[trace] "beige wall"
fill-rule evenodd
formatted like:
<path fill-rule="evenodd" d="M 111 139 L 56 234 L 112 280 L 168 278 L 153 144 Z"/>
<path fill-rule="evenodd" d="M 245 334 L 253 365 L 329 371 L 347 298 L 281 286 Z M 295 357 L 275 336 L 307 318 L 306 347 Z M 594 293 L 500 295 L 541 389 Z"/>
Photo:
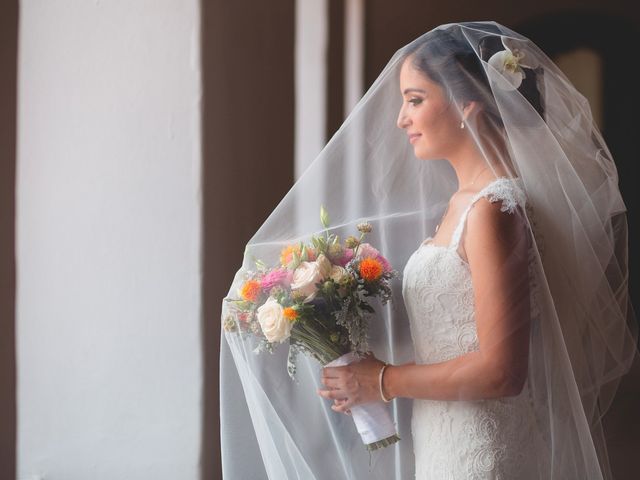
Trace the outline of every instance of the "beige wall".
<path fill-rule="evenodd" d="M 126 2 L 97 2 L 20 0 L 16 183 L 16 254 L 17 476 L 18 480 L 58 479 L 71 480 L 176 480 L 196 480 L 200 475 L 203 375 L 202 367 L 201 250 L 201 102 L 200 23 L 199 0 L 130 0 Z"/>

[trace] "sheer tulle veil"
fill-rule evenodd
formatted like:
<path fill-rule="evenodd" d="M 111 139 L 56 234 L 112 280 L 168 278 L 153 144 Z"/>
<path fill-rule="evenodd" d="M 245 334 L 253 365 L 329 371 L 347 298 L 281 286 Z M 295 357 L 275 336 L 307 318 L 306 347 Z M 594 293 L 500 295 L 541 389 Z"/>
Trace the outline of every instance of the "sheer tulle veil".
<path fill-rule="evenodd" d="M 327 231 L 343 239 L 357 232 L 357 224 L 366 221 L 373 227 L 367 241 L 378 248 L 400 274 L 392 283 L 392 302 L 376 305 L 369 333 L 369 347 L 376 357 L 396 365 L 416 360 L 402 292 L 402 268 L 423 239 L 432 234 L 458 184 L 455 173 L 446 159 L 419 160 L 396 121 L 404 100 L 399 88 L 399 71 L 409 55 L 442 88 L 461 115 L 465 100 L 480 101 L 484 112 L 464 126 L 490 167 L 519 182 L 527 202 L 523 216 L 531 239 L 529 283 L 527 298 L 514 298 L 513 308 L 523 301 L 531 303 L 528 379 L 535 419 L 543 441 L 531 447 L 553 453 L 543 468 L 547 478 L 612 478 L 601 421 L 637 351 L 637 328 L 628 293 L 627 228 L 626 209 L 619 190 L 616 165 L 591 114 L 589 104 L 562 72 L 532 41 L 494 21 L 448 23 L 429 31 L 397 51 L 339 129 L 247 244 L 243 261 L 222 304 L 220 368 L 221 437 L 224 478 L 232 479 L 349 479 L 360 478 L 399 479 L 415 478 L 411 425 L 412 399 L 398 397 L 388 407 L 401 441 L 369 453 L 365 448 L 351 418 L 331 411 L 330 402 L 318 396 L 321 364 L 298 353 L 295 381 L 288 373 L 289 348 L 286 341 L 269 352 L 260 350 L 254 337 L 238 334 L 238 316 L 230 300 L 237 299 L 244 281 L 262 265 L 279 265 L 283 248 Z M 325 229 L 318 218 L 321 206 L 330 214 L 329 226 Z"/>

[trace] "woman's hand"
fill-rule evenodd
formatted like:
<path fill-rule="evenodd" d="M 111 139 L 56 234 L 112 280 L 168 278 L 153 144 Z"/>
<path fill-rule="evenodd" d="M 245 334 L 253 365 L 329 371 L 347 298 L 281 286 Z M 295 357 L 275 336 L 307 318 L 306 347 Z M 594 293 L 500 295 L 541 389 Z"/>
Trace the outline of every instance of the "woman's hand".
<path fill-rule="evenodd" d="M 350 406 L 381 400 L 378 381 L 379 372 L 384 363 L 376 358 L 369 352 L 366 357 L 359 361 L 345 366 L 335 367 L 324 367 L 321 379 L 322 383 L 329 388 L 325 390 L 317 390 L 318 394 L 325 398 L 334 400 L 333 410 L 341 413 L 350 414 Z"/>

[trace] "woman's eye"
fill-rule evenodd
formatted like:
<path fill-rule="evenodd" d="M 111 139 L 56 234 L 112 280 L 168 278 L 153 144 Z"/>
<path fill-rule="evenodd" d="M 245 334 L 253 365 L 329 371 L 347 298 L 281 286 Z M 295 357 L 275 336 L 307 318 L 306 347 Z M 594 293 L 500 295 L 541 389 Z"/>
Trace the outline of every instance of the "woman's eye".
<path fill-rule="evenodd" d="M 413 98 L 408 101 L 414 105 L 417 105 L 421 103 L 422 101 L 422 99 L 418 98 Z"/>

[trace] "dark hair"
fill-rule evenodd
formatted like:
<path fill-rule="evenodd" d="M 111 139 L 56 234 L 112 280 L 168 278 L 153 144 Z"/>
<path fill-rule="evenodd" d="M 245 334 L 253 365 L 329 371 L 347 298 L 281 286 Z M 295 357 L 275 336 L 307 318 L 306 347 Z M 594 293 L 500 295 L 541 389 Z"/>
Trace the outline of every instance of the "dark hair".
<path fill-rule="evenodd" d="M 432 80 L 443 87 L 450 99 L 461 101 L 478 101 L 482 106 L 488 120 L 501 127 L 503 126 L 487 75 L 480 59 L 465 38 L 457 39 L 456 34 L 461 35 L 460 30 L 452 32 L 441 29 L 435 29 L 421 41 L 409 47 L 406 57 L 412 55 L 412 65 Z M 524 67 L 525 76 L 518 90 L 544 120 L 544 110 L 540 92 L 537 85 L 537 77 L 543 73 L 542 69 L 531 69 Z M 487 61 L 495 53 L 504 49 L 498 30 L 495 35 L 488 34 L 479 41 L 478 48 L 482 60 Z"/>

